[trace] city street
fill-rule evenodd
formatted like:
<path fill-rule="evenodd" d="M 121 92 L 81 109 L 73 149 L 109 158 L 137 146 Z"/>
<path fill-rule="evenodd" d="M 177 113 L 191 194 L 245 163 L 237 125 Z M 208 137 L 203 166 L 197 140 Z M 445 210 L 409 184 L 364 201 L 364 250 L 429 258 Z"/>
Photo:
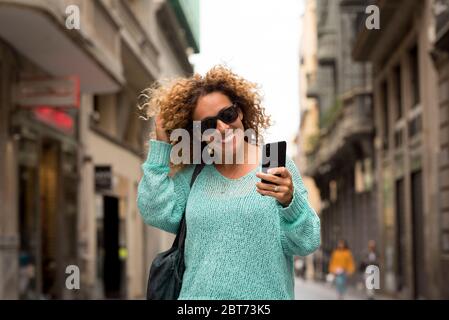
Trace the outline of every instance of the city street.
<path fill-rule="evenodd" d="M 301 278 L 295 278 L 295 300 L 336 300 L 337 298 L 335 288 L 326 283 L 317 282 L 313 281 L 306 281 Z M 348 292 L 345 298 L 347 300 L 360 300 L 365 299 L 364 295 L 360 292 L 354 290 L 348 289 Z"/>
<path fill-rule="evenodd" d="M 295 296 L 295 300 L 449 300 L 449 64 L 449 0 L 218 0 L 214 1 L 188 0 L 0 0 L 0 300 L 135 300 L 155 292 L 155 299 L 258 300 L 270 297 L 274 300 Z"/>

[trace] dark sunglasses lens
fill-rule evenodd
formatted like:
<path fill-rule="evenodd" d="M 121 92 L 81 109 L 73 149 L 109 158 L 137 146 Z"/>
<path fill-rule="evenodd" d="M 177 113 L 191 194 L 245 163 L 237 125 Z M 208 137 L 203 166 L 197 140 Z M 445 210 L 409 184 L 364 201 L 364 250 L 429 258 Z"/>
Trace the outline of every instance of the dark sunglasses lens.
<path fill-rule="evenodd" d="M 221 120 L 228 124 L 233 122 L 237 119 L 238 115 L 238 113 L 235 107 L 230 107 L 226 109 L 222 111 L 222 112 L 220 115 L 220 120 Z"/>
<path fill-rule="evenodd" d="M 202 132 L 204 132 L 209 129 L 215 129 L 216 127 L 216 119 L 214 118 L 210 118 L 202 121 L 201 126 Z"/>

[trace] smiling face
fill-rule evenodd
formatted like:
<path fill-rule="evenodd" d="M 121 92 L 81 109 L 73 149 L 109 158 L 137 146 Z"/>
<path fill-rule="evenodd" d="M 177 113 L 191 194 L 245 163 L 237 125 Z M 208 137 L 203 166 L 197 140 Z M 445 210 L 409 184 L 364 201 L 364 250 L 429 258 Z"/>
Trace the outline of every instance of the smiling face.
<path fill-rule="evenodd" d="M 232 105 L 232 101 L 227 96 L 220 92 L 213 92 L 199 98 L 193 114 L 193 121 L 200 121 L 205 119 L 208 117 L 212 117 L 217 116 L 220 111 Z M 239 116 L 233 123 L 226 123 L 219 119 L 217 119 L 217 132 L 221 138 L 220 141 L 215 141 L 214 149 L 220 148 L 227 151 L 232 150 L 234 156 L 237 150 L 241 147 L 243 140 L 241 139 L 237 139 L 232 132 L 237 129 L 245 130 L 242 121 L 243 115 L 240 109 L 238 110 Z M 209 143 L 213 141 L 213 137 L 209 137 Z"/>

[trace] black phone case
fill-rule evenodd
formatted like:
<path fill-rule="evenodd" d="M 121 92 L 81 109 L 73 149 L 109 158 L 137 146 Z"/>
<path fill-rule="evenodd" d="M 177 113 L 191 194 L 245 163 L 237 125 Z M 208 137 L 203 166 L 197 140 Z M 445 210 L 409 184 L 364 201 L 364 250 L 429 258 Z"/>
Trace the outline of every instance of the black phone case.
<path fill-rule="evenodd" d="M 267 170 L 271 168 L 281 167 L 285 167 L 286 163 L 286 141 L 279 141 L 281 142 L 276 142 L 263 145 L 262 162 L 262 172 L 267 174 Z M 269 184 L 275 184 L 271 182 L 263 179 L 262 178 L 261 182 Z M 276 176 L 280 176 L 278 173 Z"/>

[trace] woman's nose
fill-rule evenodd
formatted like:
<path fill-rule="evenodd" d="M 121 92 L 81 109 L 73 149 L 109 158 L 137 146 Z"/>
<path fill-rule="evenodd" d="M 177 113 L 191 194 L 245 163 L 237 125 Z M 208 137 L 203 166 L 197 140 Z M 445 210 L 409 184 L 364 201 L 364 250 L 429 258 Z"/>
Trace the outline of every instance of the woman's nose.
<path fill-rule="evenodd" d="M 229 125 L 218 119 L 217 122 L 217 129 L 221 134 L 225 134 L 225 130 L 231 128 L 230 125 Z"/>

